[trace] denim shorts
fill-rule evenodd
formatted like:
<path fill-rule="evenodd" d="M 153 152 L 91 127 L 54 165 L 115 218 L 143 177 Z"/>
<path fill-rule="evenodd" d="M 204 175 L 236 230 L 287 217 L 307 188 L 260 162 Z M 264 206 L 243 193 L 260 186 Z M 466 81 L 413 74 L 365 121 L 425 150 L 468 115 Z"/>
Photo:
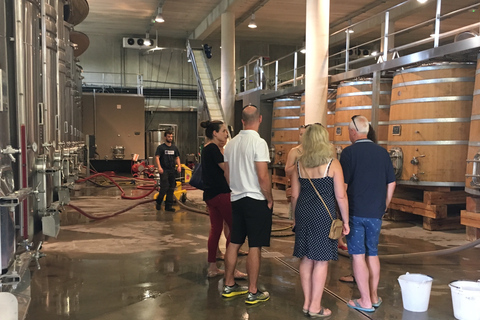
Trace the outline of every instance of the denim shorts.
<path fill-rule="evenodd" d="M 364 254 L 367 256 L 378 256 L 378 249 L 379 237 L 382 224 L 382 219 L 374 218 L 369 218 L 350 216 L 349 220 L 350 232 L 346 237 L 347 238 L 348 250 L 349 254 Z"/>

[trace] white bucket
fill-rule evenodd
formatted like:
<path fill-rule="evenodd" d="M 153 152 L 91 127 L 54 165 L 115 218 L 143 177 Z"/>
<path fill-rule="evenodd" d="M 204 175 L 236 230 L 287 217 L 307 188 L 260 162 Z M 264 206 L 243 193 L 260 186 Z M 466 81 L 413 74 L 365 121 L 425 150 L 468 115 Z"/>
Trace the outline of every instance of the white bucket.
<path fill-rule="evenodd" d="M 411 274 L 407 272 L 406 274 L 402 275 L 397 279 L 399 283 L 401 288 L 403 304 L 404 309 L 414 312 L 423 312 L 427 311 L 429 302 L 431 287 L 433 278 L 422 274 Z"/>
<path fill-rule="evenodd" d="M 468 281 L 455 281 L 449 284 L 451 289 L 453 308 L 455 318 L 461 320 L 480 320 L 480 282 Z"/>

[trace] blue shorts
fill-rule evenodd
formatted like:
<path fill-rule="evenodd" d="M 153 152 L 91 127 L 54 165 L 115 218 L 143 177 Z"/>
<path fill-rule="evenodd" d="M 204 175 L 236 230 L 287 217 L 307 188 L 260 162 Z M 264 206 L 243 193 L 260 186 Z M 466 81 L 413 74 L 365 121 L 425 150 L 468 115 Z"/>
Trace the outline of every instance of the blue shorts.
<path fill-rule="evenodd" d="M 378 256 L 378 248 L 380 231 L 382 223 L 382 219 L 374 218 L 369 218 L 350 216 L 349 221 L 350 233 L 346 236 L 349 254 L 364 254 L 367 256 Z"/>

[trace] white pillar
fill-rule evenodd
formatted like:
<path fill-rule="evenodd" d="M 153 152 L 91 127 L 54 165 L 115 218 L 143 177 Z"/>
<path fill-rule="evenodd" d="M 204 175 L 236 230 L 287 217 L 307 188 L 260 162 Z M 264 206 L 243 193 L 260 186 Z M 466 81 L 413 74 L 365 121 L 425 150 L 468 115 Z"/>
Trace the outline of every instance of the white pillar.
<path fill-rule="evenodd" d="M 326 126 L 327 101 L 328 85 L 328 57 L 330 0 L 306 0 L 306 46 L 305 107 L 305 124 L 319 122 Z"/>
<path fill-rule="evenodd" d="M 235 85 L 235 16 L 233 12 L 227 11 L 221 15 L 221 94 L 221 103 L 225 117 L 226 124 L 233 126 L 234 122 Z"/>

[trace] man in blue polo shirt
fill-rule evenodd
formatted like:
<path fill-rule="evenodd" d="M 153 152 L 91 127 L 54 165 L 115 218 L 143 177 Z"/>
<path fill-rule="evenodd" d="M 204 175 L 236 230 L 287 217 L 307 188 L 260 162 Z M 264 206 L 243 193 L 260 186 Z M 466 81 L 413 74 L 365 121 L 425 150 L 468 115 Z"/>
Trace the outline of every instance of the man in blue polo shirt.
<path fill-rule="evenodd" d="M 345 148 L 342 152 L 340 162 L 343 169 L 349 204 L 350 224 L 350 233 L 347 237 L 348 250 L 352 257 L 353 271 L 361 298 L 351 300 L 347 303 L 350 308 L 373 313 L 375 307 L 379 307 L 382 301 L 377 292 L 380 274 L 380 264 L 378 256 L 378 243 L 383 216 L 392 198 L 396 184 L 393 166 L 387 151 L 367 138 L 369 127 L 368 119 L 362 116 L 353 116 L 349 126 L 349 135 L 352 145 Z"/>

